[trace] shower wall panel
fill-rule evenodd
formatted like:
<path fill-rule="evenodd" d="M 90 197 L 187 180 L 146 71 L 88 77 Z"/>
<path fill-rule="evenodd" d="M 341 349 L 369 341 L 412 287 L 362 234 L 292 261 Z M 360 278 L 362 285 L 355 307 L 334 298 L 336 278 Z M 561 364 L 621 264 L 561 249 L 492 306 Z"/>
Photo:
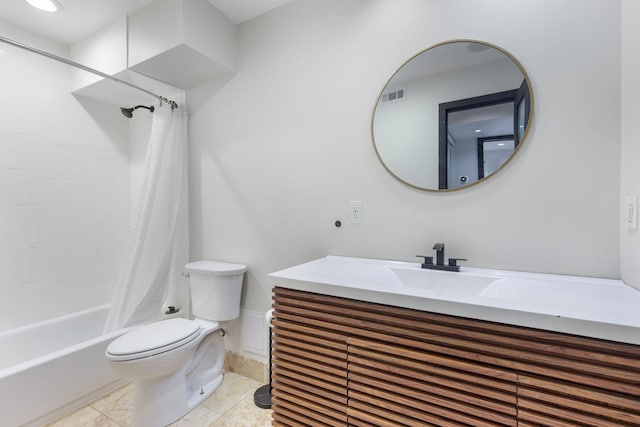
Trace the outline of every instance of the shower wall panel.
<path fill-rule="evenodd" d="M 68 66 L 4 44 L 0 50 L 0 180 L 0 299 L 3 303 L 3 313 L 0 317 L 0 331 L 109 302 L 126 243 L 130 213 L 130 183 L 128 125 L 117 108 L 72 96 L 69 91 L 71 70 Z M 0 23 L 2 33 L 28 44 L 51 44 Z"/>

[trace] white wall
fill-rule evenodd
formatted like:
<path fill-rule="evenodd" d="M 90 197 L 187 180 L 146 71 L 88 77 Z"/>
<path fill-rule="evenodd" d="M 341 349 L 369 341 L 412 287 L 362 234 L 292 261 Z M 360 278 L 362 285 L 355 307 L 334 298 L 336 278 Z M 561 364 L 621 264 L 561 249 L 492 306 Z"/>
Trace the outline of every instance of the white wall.
<path fill-rule="evenodd" d="M 128 126 L 118 110 L 93 101 L 77 99 L 70 94 L 70 66 L 3 44 L 0 48 L 0 91 L 2 98 L 0 105 L 0 299 L 3 305 L 0 326 L 3 330 L 109 302 L 126 241 L 130 207 L 129 194 Z M 42 40 L 11 26 L 0 23 L 0 34 L 64 56 L 68 53 L 64 47 Z"/>
<path fill-rule="evenodd" d="M 69 50 L 71 60 L 110 75 L 115 75 L 127 68 L 127 17 L 123 16 L 75 44 L 71 45 Z M 100 76 L 72 67 L 72 90 L 77 90 L 103 80 Z"/>
<path fill-rule="evenodd" d="M 627 196 L 640 196 L 640 130 L 638 126 L 638 119 L 640 115 L 640 106 L 638 101 L 640 94 L 640 82 L 638 78 L 640 74 L 640 29 L 637 24 L 640 14 L 640 3 L 632 0 L 622 0 L 622 40 L 622 155 L 621 194 L 623 202 Z M 621 256 L 622 278 L 628 284 L 640 289 L 640 231 L 628 231 L 624 218 L 625 210 L 623 206 L 622 215 L 620 240 L 621 244 Z"/>
<path fill-rule="evenodd" d="M 190 91 L 191 130 L 191 259 L 209 258 L 246 263 L 249 267 L 243 301 L 244 308 L 264 311 L 270 307 L 271 290 L 265 279 L 269 272 L 329 254 L 336 254 L 415 261 L 414 255 L 428 253 L 435 242 L 446 242 L 448 256 L 467 257 L 471 266 L 619 278 L 620 56 L 620 3 L 609 0 L 474 0 L 300 0 L 240 26 L 240 54 L 237 74 L 227 82 L 218 82 Z M 519 59 L 532 80 L 535 110 L 529 141 L 501 173 L 478 186 L 448 194 L 432 194 L 409 188 L 390 176 L 376 158 L 370 135 L 371 114 L 377 96 L 391 74 L 413 54 L 434 43 L 457 38 L 481 39 L 501 46 Z M 349 200 L 362 200 L 363 224 L 349 224 L 345 218 Z M 337 218 L 344 222 L 339 230 L 332 225 Z"/>

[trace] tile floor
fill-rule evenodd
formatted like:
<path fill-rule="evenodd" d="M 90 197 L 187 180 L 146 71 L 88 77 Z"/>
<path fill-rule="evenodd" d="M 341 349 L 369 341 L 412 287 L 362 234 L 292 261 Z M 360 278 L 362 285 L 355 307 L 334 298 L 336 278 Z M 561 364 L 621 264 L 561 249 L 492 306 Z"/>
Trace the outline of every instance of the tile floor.
<path fill-rule="evenodd" d="M 271 411 L 256 407 L 253 402 L 253 393 L 262 384 L 252 379 L 247 378 L 234 373 L 226 373 L 221 387 L 208 399 L 188 414 L 170 426 L 175 427 L 266 427 L 271 425 Z M 131 385 L 127 385 L 61 419 L 48 425 L 48 427 L 132 427 L 131 418 L 133 390 Z"/>

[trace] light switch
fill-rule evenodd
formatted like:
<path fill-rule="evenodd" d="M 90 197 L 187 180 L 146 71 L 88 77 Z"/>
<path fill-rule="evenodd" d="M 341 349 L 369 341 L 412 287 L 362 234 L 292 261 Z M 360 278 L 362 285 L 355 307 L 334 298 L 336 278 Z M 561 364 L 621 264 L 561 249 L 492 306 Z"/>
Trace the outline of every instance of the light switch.
<path fill-rule="evenodd" d="M 625 220 L 628 230 L 632 230 L 634 231 L 638 229 L 638 196 L 627 196 L 625 200 Z"/>

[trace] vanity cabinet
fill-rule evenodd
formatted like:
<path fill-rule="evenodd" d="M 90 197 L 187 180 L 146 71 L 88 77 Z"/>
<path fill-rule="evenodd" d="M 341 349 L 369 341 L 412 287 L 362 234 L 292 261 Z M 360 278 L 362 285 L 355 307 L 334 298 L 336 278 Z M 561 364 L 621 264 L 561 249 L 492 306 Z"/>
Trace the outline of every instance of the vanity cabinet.
<path fill-rule="evenodd" d="M 432 313 L 276 287 L 274 291 L 273 354 L 273 425 L 278 426 L 322 425 L 333 426 L 395 426 L 399 425 L 428 426 L 624 426 L 640 425 L 640 350 L 639 346 Z"/>

